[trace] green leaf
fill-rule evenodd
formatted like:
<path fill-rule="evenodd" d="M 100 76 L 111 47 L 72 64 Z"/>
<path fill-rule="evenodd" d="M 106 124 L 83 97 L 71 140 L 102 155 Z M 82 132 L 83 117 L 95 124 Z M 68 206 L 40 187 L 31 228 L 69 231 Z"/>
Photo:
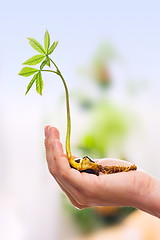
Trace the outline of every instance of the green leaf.
<path fill-rule="evenodd" d="M 36 82 L 36 90 L 41 96 L 42 94 L 42 92 L 44 84 L 42 79 L 42 75 L 40 71 L 37 75 Z"/>
<path fill-rule="evenodd" d="M 48 30 L 46 30 L 44 37 L 44 48 L 47 55 L 48 51 L 50 44 L 50 36 Z"/>
<path fill-rule="evenodd" d="M 52 54 L 52 53 L 57 46 L 58 45 L 58 41 L 55 41 L 51 46 L 49 50 L 48 51 L 48 55 Z"/>
<path fill-rule="evenodd" d="M 35 81 L 37 77 L 38 73 L 34 75 L 27 87 L 27 92 L 26 90 L 25 95 L 28 93 Z"/>
<path fill-rule="evenodd" d="M 36 65 L 43 61 L 45 57 L 45 55 L 36 55 L 32 57 L 23 63 L 25 65 Z"/>
<path fill-rule="evenodd" d="M 46 65 L 50 67 L 50 61 L 49 57 L 46 57 Z"/>
<path fill-rule="evenodd" d="M 41 63 L 40 68 L 42 70 L 46 64 L 46 59 Z"/>
<path fill-rule="evenodd" d="M 29 43 L 34 49 L 40 53 L 45 54 L 45 51 L 39 42 L 33 38 L 28 38 L 29 42 Z"/>
<path fill-rule="evenodd" d="M 40 68 L 41 69 L 43 69 L 45 65 L 49 66 L 50 68 L 50 60 L 48 56 L 47 56 L 45 60 L 41 63 Z"/>
<path fill-rule="evenodd" d="M 26 77 L 32 75 L 40 70 L 33 68 L 29 67 L 26 67 L 22 68 L 22 69 L 19 73 L 19 75 Z"/>

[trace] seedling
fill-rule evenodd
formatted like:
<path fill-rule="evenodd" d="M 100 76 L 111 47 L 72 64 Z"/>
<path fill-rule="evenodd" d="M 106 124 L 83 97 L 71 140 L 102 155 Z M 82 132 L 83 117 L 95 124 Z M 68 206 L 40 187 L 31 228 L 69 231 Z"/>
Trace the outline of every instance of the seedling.
<path fill-rule="evenodd" d="M 54 41 L 52 45 L 50 45 L 50 36 L 48 31 L 46 30 L 44 37 L 44 47 L 36 40 L 33 38 L 28 38 L 29 42 L 29 43 L 39 54 L 32 57 L 23 63 L 23 65 L 28 65 L 27 67 L 23 67 L 19 74 L 20 75 L 26 77 L 33 75 L 31 76 L 33 76 L 27 87 L 26 94 L 25 92 L 26 95 L 34 84 L 36 85 L 36 90 L 38 94 L 42 95 L 43 88 L 44 86 L 42 77 L 42 73 L 45 72 L 50 72 L 50 73 L 58 75 L 62 81 L 65 91 L 66 100 L 67 120 L 67 124 L 66 141 L 65 145 L 66 149 L 66 154 L 71 167 L 75 168 L 81 172 L 86 171 L 84 172 L 92 173 L 97 175 L 101 172 L 105 174 L 109 174 L 119 172 L 126 172 L 132 170 L 136 170 L 137 167 L 134 165 L 129 166 L 131 167 L 117 166 L 104 166 L 96 164 L 96 163 L 87 156 L 84 157 L 79 159 L 74 159 L 71 152 L 70 142 L 71 132 L 71 119 L 70 114 L 69 95 L 68 88 L 65 80 L 60 70 L 57 65 L 52 59 L 50 56 L 56 48 L 58 44 L 58 41 Z M 29 67 L 36 65 L 39 64 L 39 68 L 37 68 Z M 47 65 L 50 69 L 44 69 Z M 54 70 L 51 70 L 52 66 L 54 67 Z"/>

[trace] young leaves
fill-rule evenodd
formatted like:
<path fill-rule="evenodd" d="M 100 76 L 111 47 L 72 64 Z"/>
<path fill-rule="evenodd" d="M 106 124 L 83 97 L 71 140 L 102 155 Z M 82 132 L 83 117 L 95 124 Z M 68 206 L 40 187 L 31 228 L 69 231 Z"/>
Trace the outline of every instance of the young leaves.
<path fill-rule="evenodd" d="M 43 82 L 41 73 L 38 69 L 27 67 L 23 67 L 19 74 L 20 75 L 26 77 L 27 77 L 31 75 L 35 74 L 31 80 L 27 87 L 27 89 L 25 93 L 25 95 L 28 93 L 35 81 L 36 81 L 36 89 L 39 94 L 42 95 L 43 86 Z"/>
<path fill-rule="evenodd" d="M 47 56 L 45 60 L 46 60 L 46 65 L 50 67 L 50 58 Z"/>
<path fill-rule="evenodd" d="M 27 87 L 27 89 L 25 95 L 27 94 L 35 82 L 36 82 L 36 90 L 41 96 L 42 94 L 42 92 L 44 84 L 42 79 L 42 75 L 40 71 L 34 75 Z"/>
<path fill-rule="evenodd" d="M 52 54 L 54 50 L 57 46 L 58 45 L 58 41 L 53 42 L 53 43 L 50 47 L 50 36 L 48 30 L 46 30 L 44 36 L 44 48 L 36 39 L 32 38 L 28 38 L 29 42 L 29 43 L 36 51 L 41 53 L 30 58 L 23 63 L 23 65 L 30 65 L 28 66 L 36 65 L 40 63 L 41 63 L 39 69 L 37 69 L 30 67 L 25 67 L 20 71 L 19 75 L 26 77 L 27 77 L 34 74 L 33 78 L 32 78 L 27 87 L 26 93 L 24 94 L 27 94 L 35 82 L 36 84 L 36 90 L 41 96 L 44 84 L 42 79 L 42 75 L 41 73 L 42 69 L 46 66 L 49 66 L 50 68 L 51 62 L 50 58 L 48 55 Z"/>
<path fill-rule="evenodd" d="M 46 64 L 46 59 L 41 63 L 40 68 L 40 70 L 42 70 Z"/>
<path fill-rule="evenodd" d="M 30 82 L 27 87 L 27 89 L 25 93 L 25 96 L 27 94 L 36 80 L 37 76 L 37 74 L 35 74 Z"/>
<path fill-rule="evenodd" d="M 36 65 L 43 61 L 45 57 L 45 55 L 36 55 L 32 57 L 23 63 L 23 65 Z"/>
<path fill-rule="evenodd" d="M 44 67 L 46 65 L 50 67 L 50 59 L 47 55 L 45 59 L 45 60 L 41 63 L 40 68 L 41 71 Z"/>
<path fill-rule="evenodd" d="M 48 53 L 48 51 L 50 44 L 50 36 L 48 32 L 48 30 L 46 30 L 44 37 L 44 48 L 46 53 Z"/>
<path fill-rule="evenodd" d="M 57 46 L 58 45 L 58 41 L 55 41 L 51 46 L 50 48 L 50 36 L 48 30 L 46 30 L 44 37 L 44 48 L 47 55 L 53 54 L 52 53 Z"/>
<path fill-rule="evenodd" d="M 33 75 L 27 87 L 26 94 L 28 93 L 34 84 L 34 82 L 36 86 L 36 90 L 38 94 L 42 95 L 43 87 L 44 87 L 44 83 L 42 79 L 42 72 L 51 72 L 59 76 L 61 79 L 64 86 L 66 96 L 66 100 L 67 120 L 67 124 L 66 145 L 66 152 L 69 160 L 72 160 L 72 156 L 70 147 L 70 143 L 71 123 L 70 116 L 69 99 L 69 95 L 67 86 L 63 76 L 62 75 L 59 69 L 55 63 L 50 57 L 49 55 L 53 53 L 54 49 L 58 46 L 58 41 L 53 42 L 50 47 L 50 36 L 47 30 L 45 31 L 44 40 L 44 48 L 36 39 L 32 38 L 28 38 L 29 42 L 29 43 L 39 54 L 34 56 L 30 58 L 26 61 L 23 64 L 31 66 L 34 65 L 40 64 L 38 69 L 37 69 L 30 67 L 25 67 L 20 71 L 19 75 L 26 77 L 32 75 Z M 46 66 L 50 66 L 52 64 L 55 70 L 42 69 Z"/>
<path fill-rule="evenodd" d="M 45 54 L 45 51 L 39 42 L 33 38 L 28 38 L 29 42 L 29 43 L 34 49 L 40 53 Z"/>
<path fill-rule="evenodd" d="M 26 77 L 27 77 L 34 74 L 35 73 L 39 71 L 40 70 L 33 68 L 29 67 L 26 67 L 22 68 L 22 69 L 19 74 L 20 75 Z"/>
<path fill-rule="evenodd" d="M 42 94 L 42 92 L 44 84 L 42 79 L 42 75 L 40 71 L 39 71 L 36 78 L 36 90 L 41 96 Z"/>
<path fill-rule="evenodd" d="M 58 45 L 58 41 L 55 41 L 51 46 L 49 50 L 48 51 L 48 55 L 52 54 L 52 53 L 57 46 Z"/>

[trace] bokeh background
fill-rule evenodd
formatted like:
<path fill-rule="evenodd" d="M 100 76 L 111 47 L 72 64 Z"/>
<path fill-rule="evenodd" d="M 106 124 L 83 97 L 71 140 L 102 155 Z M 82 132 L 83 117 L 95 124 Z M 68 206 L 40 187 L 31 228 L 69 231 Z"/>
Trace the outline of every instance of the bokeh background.
<path fill-rule="evenodd" d="M 80 211 L 73 208 L 61 191 L 48 171 L 45 159 L 44 140 L 43 128 L 47 124 L 55 125 L 60 130 L 62 142 L 65 142 L 66 121 L 63 85 L 58 77 L 44 74 L 45 86 L 42 98 L 32 89 L 27 96 L 23 96 L 30 79 L 18 76 L 23 62 L 36 53 L 28 44 L 26 38 L 33 37 L 43 43 L 43 36 L 47 27 L 53 41 L 59 40 L 59 45 L 53 54 L 53 58 L 61 70 L 66 79 L 70 92 L 72 123 L 72 147 L 75 154 L 82 156 L 88 154 L 93 158 L 112 157 L 124 159 L 135 163 L 140 167 L 154 176 L 159 178 L 160 158 L 160 96 L 159 92 L 160 86 L 160 30 L 159 26 L 160 20 L 160 1 L 128 1 L 124 0 L 120 1 L 75 1 L 71 0 L 65 1 L 20 1 L 2 1 L 0 9 L 0 44 L 1 48 L 0 55 L 0 160 L 0 239 L 7 240 L 27 240 L 102 239 L 146 239 L 158 239 L 160 223 L 158 219 L 131 208 L 105 208 L 87 209 Z"/>

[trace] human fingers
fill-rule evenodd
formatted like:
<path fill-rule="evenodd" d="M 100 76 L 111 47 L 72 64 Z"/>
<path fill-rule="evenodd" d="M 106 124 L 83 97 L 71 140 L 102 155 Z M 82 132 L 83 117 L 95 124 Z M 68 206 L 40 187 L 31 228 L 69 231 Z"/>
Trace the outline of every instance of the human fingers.
<path fill-rule="evenodd" d="M 46 154 L 46 155 L 49 171 L 50 169 L 50 172 L 61 185 L 62 187 L 62 183 L 64 185 L 67 192 L 71 191 L 72 188 L 72 192 L 75 192 L 76 190 L 75 191 L 69 182 L 68 184 L 66 177 L 70 175 L 70 170 L 73 171 L 77 172 L 76 170 L 72 169 L 71 168 L 68 162 L 68 159 L 65 157 L 62 145 L 59 139 L 59 134 L 58 130 L 54 127 L 48 126 L 46 126 L 45 131 L 46 140 L 45 138 Z"/>
<path fill-rule="evenodd" d="M 64 152 L 62 144 L 59 139 L 55 139 L 53 143 L 54 147 L 54 160 L 57 167 L 58 170 L 59 168 L 59 172 L 66 172 L 67 175 L 69 170 L 70 172 L 71 167 L 70 166 L 67 158 L 64 154 Z"/>
<path fill-rule="evenodd" d="M 48 160 L 48 167 L 50 171 L 50 172 L 57 182 L 61 188 L 65 193 L 69 199 L 70 201 L 76 208 L 81 209 L 88 207 L 87 203 L 80 199 L 83 197 L 82 194 L 80 198 L 80 192 L 79 190 L 75 185 L 73 180 L 72 183 L 69 181 L 68 180 L 68 176 L 70 176 L 70 171 L 72 172 L 72 169 L 76 173 L 78 172 L 80 174 L 78 171 L 70 168 L 68 161 L 63 155 L 63 150 L 61 142 L 59 140 L 55 139 L 52 143 L 51 149 L 48 152 L 49 159 Z M 56 157 L 58 162 L 59 161 L 61 162 L 61 166 L 57 166 L 56 161 Z M 49 155 L 51 151 L 51 159 Z M 54 157 L 52 157 L 53 153 L 54 151 Z"/>
<path fill-rule="evenodd" d="M 64 175 L 69 175 L 70 173 L 71 168 L 69 164 L 68 159 L 65 157 L 62 145 L 59 139 L 59 133 L 57 129 L 53 127 L 49 126 L 48 125 L 45 129 L 45 133 L 46 137 L 45 141 L 46 151 L 46 156 L 48 164 L 48 166 L 52 174 L 58 178 L 63 178 Z M 73 171 L 77 172 L 76 170 Z M 53 169 L 52 167 L 53 165 Z"/>
<path fill-rule="evenodd" d="M 63 150 L 62 145 L 60 141 L 56 139 L 54 143 L 54 148 L 55 156 L 54 161 L 55 159 L 56 169 L 57 169 L 56 176 L 57 179 L 66 190 L 74 199 L 79 205 L 83 205 L 83 207 L 90 206 L 90 205 L 87 201 L 88 196 L 89 192 L 89 188 L 91 187 L 90 192 L 95 192 L 94 186 L 95 187 L 94 181 L 91 180 L 97 178 L 97 176 L 88 174 L 82 173 L 72 168 L 71 169 L 67 159 L 63 156 Z M 89 186 L 90 183 L 93 182 L 92 186 Z"/>
<path fill-rule="evenodd" d="M 70 197 L 72 197 L 71 201 L 75 200 L 78 204 L 83 205 L 91 206 L 98 205 L 115 205 L 128 206 L 130 205 L 134 206 L 134 201 L 135 191 L 132 191 L 133 187 L 131 186 L 138 185 L 135 182 L 135 176 L 136 172 L 123 173 L 119 173 L 105 176 L 105 175 L 97 177 L 97 176 L 90 175 L 83 173 L 83 174 L 73 169 L 71 169 L 67 160 L 64 156 L 61 142 L 55 138 L 51 145 L 52 150 L 54 153 L 54 158 L 52 158 L 56 169 L 56 171 L 53 175 L 57 178 L 61 185 L 68 195 Z M 110 165 L 116 164 L 121 165 L 127 164 L 128 163 L 117 160 L 109 159 L 103 159 L 103 163 Z M 98 162 L 102 162 L 102 160 Z"/>
<path fill-rule="evenodd" d="M 56 166 L 54 160 L 54 141 L 55 139 L 59 139 L 60 137 L 60 135 L 58 129 L 49 125 L 45 127 L 45 144 L 46 154 L 46 158 L 50 172 L 52 171 L 53 174 L 53 171 L 56 172 Z"/>
<path fill-rule="evenodd" d="M 53 163 L 51 164 L 52 161 L 50 160 L 54 158 L 54 151 L 52 151 L 53 146 L 50 146 L 52 142 L 51 140 L 49 143 L 49 137 L 51 133 L 52 136 L 51 137 L 52 141 L 54 139 L 59 139 L 60 137 L 60 135 L 58 129 L 54 128 L 49 125 L 45 127 L 45 134 L 46 138 L 45 141 L 46 149 L 48 149 L 47 160 L 48 158 L 48 165 L 49 163 L 52 167 L 54 164 Z M 75 207 L 79 209 L 82 209 L 87 206 L 83 206 L 78 203 L 77 202 L 65 188 L 55 176 L 55 179 L 64 193 L 66 194 L 70 201 Z M 53 169 L 51 166 L 50 168 Z M 52 132 L 49 132 L 50 131 Z"/>
<path fill-rule="evenodd" d="M 62 145 L 58 138 L 54 137 L 56 136 L 55 131 L 53 127 L 48 128 L 49 134 L 47 137 L 48 139 L 46 145 L 47 152 L 46 150 L 48 166 L 51 173 L 60 184 L 67 192 L 75 201 L 80 205 L 90 205 L 95 204 L 95 201 L 92 201 L 94 196 L 94 200 L 97 196 L 97 195 L 95 191 L 95 186 L 97 190 L 98 189 L 97 184 L 98 183 L 97 179 L 98 177 L 94 175 L 91 175 L 83 173 L 71 168 L 65 156 L 64 158 L 64 154 Z"/>
<path fill-rule="evenodd" d="M 70 201 L 75 208 L 79 209 L 83 209 L 89 206 L 87 205 L 83 205 L 78 203 L 73 197 L 67 190 L 58 180 L 58 179 L 55 178 L 58 184 L 62 190 L 67 196 Z"/>
<path fill-rule="evenodd" d="M 52 146 L 48 144 L 48 142 L 49 140 L 60 139 L 60 134 L 57 128 L 53 127 L 49 125 L 47 126 L 46 126 L 44 131 L 45 133 L 45 146 L 47 150 L 49 146 L 50 147 Z"/>
<path fill-rule="evenodd" d="M 113 197 L 117 191 L 116 197 L 120 196 L 123 188 L 125 187 L 123 179 L 119 176 L 118 178 L 114 177 L 106 176 L 104 180 L 104 184 L 100 185 L 100 187 L 96 187 L 98 184 L 97 180 L 97 176 L 90 175 L 83 173 L 83 174 L 79 172 L 74 169 L 71 169 L 67 159 L 64 156 L 63 148 L 61 143 L 58 138 L 57 133 L 55 133 L 55 129 L 51 126 L 49 129 L 50 134 L 47 146 L 49 145 L 47 153 L 48 158 L 48 162 L 49 168 L 51 173 L 55 178 L 61 185 L 69 195 L 73 197 L 72 202 L 74 198 L 75 201 L 81 205 L 87 205 L 98 204 L 98 197 L 102 194 L 97 190 L 95 194 L 95 187 L 97 189 L 102 189 L 106 192 L 110 192 L 110 197 L 107 201 L 106 195 L 104 201 L 113 203 Z M 117 164 L 116 161 L 120 164 L 120 161 L 111 159 L 104 159 L 99 162 L 102 164 L 102 162 L 108 165 L 113 165 Z M 107 185 L 105 184 L 107 179 Z M 119 184 L 122 183 L 122 186 Z M 124 196 L 124 191 L 123 194 Z"/>
<path fill-rule="evenodd" d="M 84 184 L 83 177 L 83 175 L 78 171 L 70 167 L 70 165 L 68 161 L 69 160 L 65 158 L 63 154 L 63 147 L 61 142 L 57 139 L 55 139 L 54 144 L 54 160 L 56 165 L 59 178 L 63 179 L 63 181 L 64 181 L 70 185 L 71 185 L 78 189 Z"/>

